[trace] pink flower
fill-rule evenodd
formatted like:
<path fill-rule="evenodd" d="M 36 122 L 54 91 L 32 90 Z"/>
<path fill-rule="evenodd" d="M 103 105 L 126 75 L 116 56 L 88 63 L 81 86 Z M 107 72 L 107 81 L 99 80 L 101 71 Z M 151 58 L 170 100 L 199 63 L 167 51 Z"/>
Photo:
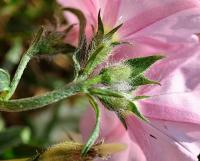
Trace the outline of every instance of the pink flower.
<path fill-rule="evenodd" d="M 133 44 L 133 46 L 124 45 L 115 49 L 114 56 L 110 59 L 117 61 L 128 58 L 141 56 L 152 55 L 156 53 L 164 53 L 167 57 L 165 60 L 155 65 L 148 71 L 147 75 L 151 78 L 160 82 L 162 86 L 146 86 L 139 90 L 137 94 L 150 95 L 154 97 L 138 103 L 141 111 L 150 121 L 150 125 L 139 120 L 133 115 L 127 117 L 128 133 L 123 127 L 114 113 L 108 111 L 102 108 L 101 137 L 110 142 L 123 142 L 129 145 L 129 148 L 123 153 L 113 156 L 110 161 L 191 161 L 196 161 L 200 151 L 200 78 L 199 74 L 200 68 L 200 47 L 198 38 L 195 34 L 200 32 L 200 4 L 199 0 L 132 0 L 71 0 L 67 1 L 63 0 L 58 0 L 62 5 L 72 7 L 78 8 L 83 11 L 87 19 L 87 24 L 86 33 L 89 40 L 92 34 L 92 24 L 96 29 L 97 23 L 97 14 L 100 8 L 104 24 L 106 28 L 111 29 L 118 24 L 123 23 L 123 25 L 116 35 L 121 41 L 127 41 Z M 81 125 L 84 138 L 87 138 L 93 126 L 91 117 L 87 117 L 88 113 L 83 118 Z M 78 22 L 72 15 L 66 14 L 72 24 Z M 77 30 L 70 34 L 77 34 Z"/>

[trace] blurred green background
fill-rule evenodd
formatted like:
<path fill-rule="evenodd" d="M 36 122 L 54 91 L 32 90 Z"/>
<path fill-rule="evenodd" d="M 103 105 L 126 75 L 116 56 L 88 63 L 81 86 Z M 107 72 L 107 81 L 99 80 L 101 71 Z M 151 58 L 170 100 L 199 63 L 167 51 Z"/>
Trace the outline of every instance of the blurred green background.
<path fill-rule="evenodd" d="M 16 113 L 12 113 L 0 112 L 0 159 L 9 159 L 14 158 L 27 157 L 32 155 L 46 147 L 55 143 L 67 140 L 80 140 L 79 128 L 79 119 L 85 108 L 88 104 L 82 96 L 74 97 L 49 106 L 42 109 L 28 112 Z M 62 14 L 61 8 L 57 5 L 55 0 L 0 0 L 0 67 L 8 71 L 13 76 L 22 55 L 27 49 L 35 32 L 42 25 L 51 24 L 49 23 L 55 24 L 57 19 L 59 19 L 62 25 L 68 25 Z M 41 94 L 56 88 L 61 87 L 72 79 L 73 73 L 73 64 L 70 57 L 60 54 L 53 56 L 44 56 L 40 58 L 35 58 L 30 61 L 23 75 L 19 85 L 13 97 L 14 98 L 21 98 L 33 96 Z"/>

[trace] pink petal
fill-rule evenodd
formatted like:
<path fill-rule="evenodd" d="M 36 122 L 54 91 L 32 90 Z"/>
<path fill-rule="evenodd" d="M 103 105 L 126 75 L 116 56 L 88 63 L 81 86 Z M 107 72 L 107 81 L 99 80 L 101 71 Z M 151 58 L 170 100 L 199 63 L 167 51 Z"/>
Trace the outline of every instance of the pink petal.
<path fill-rule="evenodd" d="M 98 9 L 99 11 L 98 6 L 98 2 L 95 0 L 83 0 L 85 1 L 79 0 L 67 0 L 69 1 L 63 0 L 57 0 L 62 6 L 67 7 L 76 8 L 82 11 L 84 14 L 87 20 L 87 23 L 90 24 L 95 24 L 97 19 Z M 67 16 L 69 21 L 72 23 L 76 23 L 78 22 L 76 17 L 74 15 L 70 14 L 67 14 L 66 12 L 66 16 Z"/>
<path fill-rule="evenodd" d="M 200 125 L 189 123 L 179 122 L 167 121 L 163 120 L 159 120 L 151 119 L 151 123 L 160 130 L 164 133 L 169 136 L 173 139 L 177 141 L 194 154 L 194 156 L 198 156 L 200 153 Z"/>
<path fill-rule="evenodd" d="M 197 0 L 175 0 L 177 1 L 170 0 L 160 1 L 162 0 L 150 1 L 145 0 L 141 1 L 134 1 L 132 2 L 133 4 L 131 8 L 130 9 L 137 12 L 129 14 L 134 16 L 130 19 L 125 22 L 123 28 L 121 29 L 121 33 L 122 37 L 126 37 L 132 35 L 137 32 L 151 25 L 156 22 L 163 20 L 165 18 L 182 11 L 200 6 L 200 2 Z M 124 12 L 128 11 L 125 7 Z M 133 6 L 134 4 L 135 6 L 134 8 Z"/>
<path fill-rule="evenodd" d="M 132 139 L 137 141 L 137 142 L 140 146 L 146 156 L 147 161 L 167 161 L 171 160 L 176 161 L 197 161 L 197 155 L 192 153 L 183 143 L 182 145 L 183 139 L 184 138 L 179 137 L 177 138 L 178 140 L 175 139 L 160 129 L 157 126 L 154 122 L 151 122 L 152 125 L 143 122 L 139 120 L 133 115 L 132 115 L 128 117 L 127 116 L 128 131 Z M 189 137 L 185 137 L 184 139 L 185 139 L 184 141 L 186 144 L 191 142 L 193 140 Z M 198 130 L 192 129 L 196 131 Z M 179 131 L 179 129 L 176 130 Z"/>
<path fill-rule="evenodd" d="M 121 20 L 126 21 L 136 16 L 136 15 L 140 15 L 145 12 L 147 11 L 157 9 L 155 8 L 166 6 L 168 10 L 175 10 L 172 8 L 178 7 L 178 6 L 168 5 L 176 2 L 179 6 L 184 4 L 180 4 L 183 3 L 184 3 L 185 7 L 187 4 L 188 6 L 192 3 L 195 5 L 199 5 L 199 1 L 197 0 L 175 0 L 177 1 L 171 0 L 155 0 L 151 1 L 147 0 L 123 0 L 123 3 L 121 4 L 120 11 L 120 15 L 121 15 L 120 19 L 123 19 Z M 163 14 L 164 11 L 160 12 L 156 12 L 158 13 L 157 17 L 160 14 L 164 15 Z"/>
<path fill-rule="evenodd" d="M 106 1 L 105 6 L 105 8 L 103 12 L 103 20 L 104 24 L 112 29 L 115 25 L 116 24 L 119 12 L 119 9 L 122 2 L 122 0 L 106 0 L 105 3 Z"/>
<path fill-rule="evenodd" d="M 200 69 L 200 47 L 197 47 L 192 50 L 188 51 L 188 55 L 184 61 L 182 60 L 185 55 L 180 56 L 180 59 L 174 59 L 170 61 L 163 64 L 162 63 L 155 66 L 149 73 L 152 77 L 152 78 L 156 79 L 161 82 L 162 86 L 157 86 L 147 87 L 138 92 L 141 94 L 148 95 L 152 95 L 153 97 L 147 100 L 140 103 L 142 108 L 143 113 L 147 116 L 153 118 L 168 120 L 187 122 L 192 123 L 196 123 L 200 124 L 200 110 L 199 106 L 200 102 L 199 98 L 200 96 L 200 77 L 198 73 Z"/>

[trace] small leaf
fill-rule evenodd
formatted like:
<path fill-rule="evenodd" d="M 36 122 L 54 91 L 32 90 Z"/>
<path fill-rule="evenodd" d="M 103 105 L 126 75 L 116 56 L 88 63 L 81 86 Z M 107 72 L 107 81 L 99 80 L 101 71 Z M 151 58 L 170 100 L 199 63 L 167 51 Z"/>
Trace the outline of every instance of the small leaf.
<path fill-rule="evenodd" d="M 81 152 L 82 156 L 85 156 L 90 149 L 92 147 L 99 135 L 100 129 L 100 111 L 97 103 L 94 97 L 89 95 L 88 95 L 90 103 L 92 106 L 96 114 L 96 122 L 95 127 L 92 132 L 92 133 L 89 138 L 89 139 L 85 145 L 84 146 Z"/>
<path fill-rule="evenodd" d="M 9 89 L 10 83 L 10 77 L 9 73 L 5 71 L 5 70 L 0 68 L 0 97 L 4 96 L 9 90 L 10 88 Z"/>

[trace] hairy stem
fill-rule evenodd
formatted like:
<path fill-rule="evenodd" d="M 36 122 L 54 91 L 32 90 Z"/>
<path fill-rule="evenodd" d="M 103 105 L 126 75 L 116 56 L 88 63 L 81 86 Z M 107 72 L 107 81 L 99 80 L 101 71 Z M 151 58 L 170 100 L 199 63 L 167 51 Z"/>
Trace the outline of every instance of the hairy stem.
<path fill-rule="evenodd" d="M 38 45 L 39 47 L 38 43 L 39 45 L 40 38 L 43 32 L 43 28 L 41 28 L 38 32 L 34 40 L 31 45 L 27 51 L 23 56 L 19 64 L 16 72 L 10 85 L 10 89 L 8 93 L 5 97 L 4 99 L 7 100 L 11 98 L 15 91 L 18 85 L 22 75 L 27 65 L 31 58 L 39 52 Z"/>
<path fill-rule="evenodd" d="M 12 81 L 10 85 L 10 89 L 8 95 L 7 94 L 5 98 L 6 100 L 10 99 L 10 98 L 13 94 L 15 91 L 20 80 L 25 68 L 26 68 L 27 65 L 31 58 L 29 55 L 24 55 L 21 60 L 16 72 Z"/>
<path fill-rule="evenodd" d="M 5 100 L 7 101 L 0 100 L 0 111 L 13 112 L 18 112 L 30 110 L 40 108 L 47 105 L 57 102 L 59 102 L 58 101 L 76 94 L 80 92 L 82 88 L 82 84 L 72 84 L 70 85 L 69 85 L 57 90 L 55 90 L 46 94 L 39 96 L 32 97 L 20 99 L 14 100 Z"/>

